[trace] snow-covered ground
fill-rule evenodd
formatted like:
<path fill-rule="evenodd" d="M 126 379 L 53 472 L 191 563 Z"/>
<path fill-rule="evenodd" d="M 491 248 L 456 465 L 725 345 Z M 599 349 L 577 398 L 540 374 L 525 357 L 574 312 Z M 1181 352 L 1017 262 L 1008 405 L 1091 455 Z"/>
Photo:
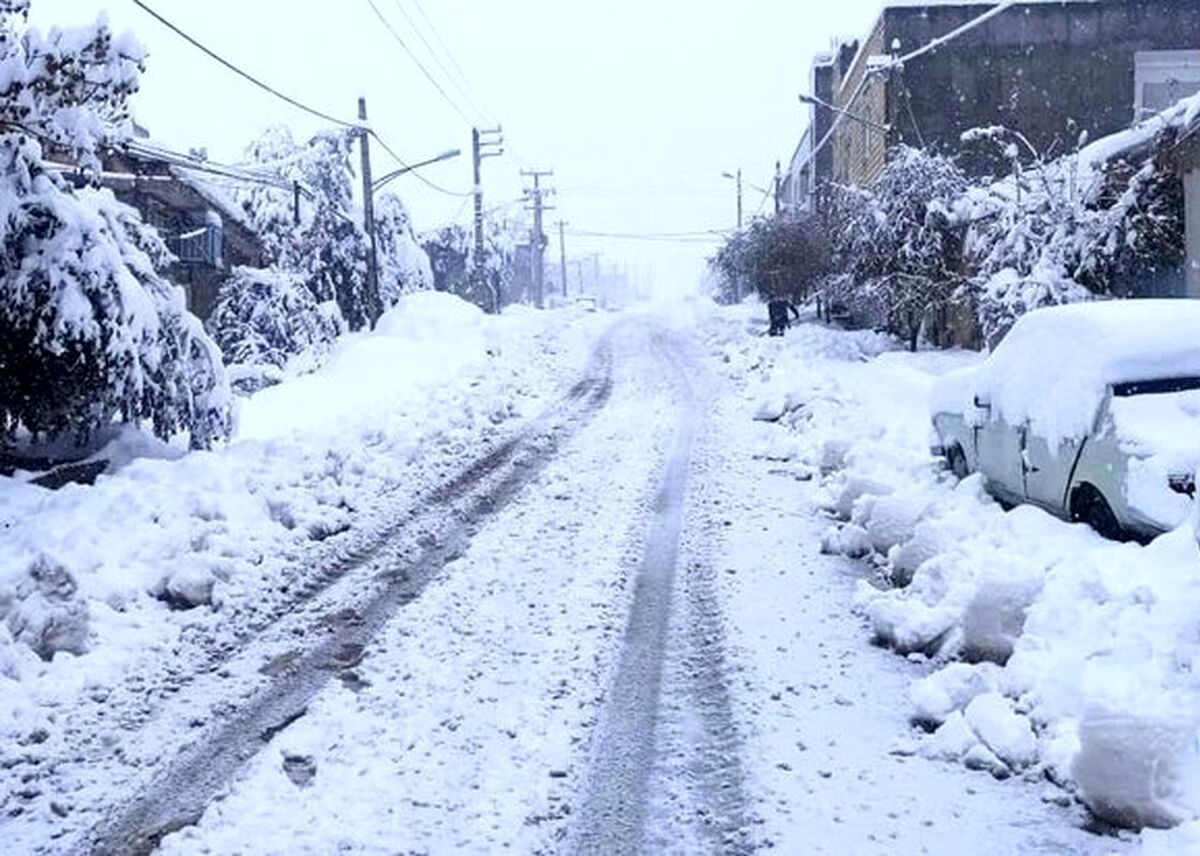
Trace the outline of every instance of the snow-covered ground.
<path fill-rule="evenodd" d="M 872 573 L 856 583 L 855 608 L 868 624 L 863 632 L 909 660 L 898 664 L 913 681 L 899 716 L 932 733 L 897 734 L 899 752 L 985 770 L 1067 805 L 1077 798 L 1108 822 L 1125 826 L 1184 824 L 1169 832 L 1147 831 L 1145 848 L 1181 852 L 1198 847 L 1194 818 L 1200 815 L 1200 756 L 1197 752 L 1200 684 L 1194 676 L 1200 631 L 1200 566 L 1192 523 L 1145 546 L 1106 542 L 1085 526 L 1067 524 L 1029 506 L 1006 511 L 984 493 L 978 475 L 958 483 L 930 458 L 929 397 L 937 376 L 980 359 L 978 355 L 952 352 L 905 354 L 875 334 L 834 331 L 809 323 L 793 331 L 785 342 L 729 336 L 722 346 L 723 357 L 748 386 L 746 411 L 764 422 L 759 454 L 795 477 L 810 480 L 812 502 L 826 514 L 824 551 L 858 559 Z"/>
<path fill-rule="evenodd" d="M 85 851 L 91 834 L 102 852 L 157 848 L 169 853 L 486 852 L 930 852 L 1183 852 L 1194 825 L 1159 834 L 1096 836 L 1080 799 L 1166 822 L 1191 818 L 1196 706 L 1188 668 L 1195 641 L 1194 538 L 1188 529 L 1144 547 L 1115 544 L 1029 508 L 1002 511 L 972 478 L 958 485 L 930 459 L 927 400 L 934 377 L 979 358 L 967 353 L 900 353 L 882 336 L 801 325 L 782 340 L 763 337 L 762 307 L 654 306 L 621 316 L 565 310 L 485 318 L 441 295 L 409 299 L 370 335 L 346 339 L 323 370 L 257 394 L 244 405 L 237 439 L 225 450 L 173 459 L 139 457 L 93 487 L 51 492 L 3 481 L 5 621 L 0 674 L 0 837 L 18 852 Z M 81 644 L 41 660 L 31 646 L 70 627 Z"/>
<path fill-rule="evenodd" d="M 80 730 L 125 725 L 132 713 L 105 709 L 136 679 L 151 689 L 220 659 L 313 591 L 323 571 L 346 563 L 380 537 L 397 505 L 412 501 L 507 437 L 578 378 L 604 322 L 583 312 L 533 313 L 516 309 L 499 318 L 488 317 L 454 297 L 429 292 L 404 298 L 379 324 L 376 332 L 345 337 L 321 370 L 260 392 L 242 403 L 237 434 L 227 448 L 188 455 L 128 432 L 116 442 L 119 468 L 90 487 L 73 485 L 53 492 L 8 478 L 0 483 L 0 732 L 0 812 L 10 824 L 56 824 L 92 799 L 53 777 L 78 747 Z"/>

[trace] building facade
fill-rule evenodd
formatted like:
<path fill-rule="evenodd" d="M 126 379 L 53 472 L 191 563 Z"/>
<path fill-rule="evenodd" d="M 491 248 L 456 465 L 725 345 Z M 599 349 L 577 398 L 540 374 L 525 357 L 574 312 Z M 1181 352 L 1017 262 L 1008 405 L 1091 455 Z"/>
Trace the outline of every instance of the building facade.
<path fill-rule="evenodd" d="M 986 11 L 986 3 L 886 6 L 866 37 L 839 45 L 833 53 L 817 58 L 812 70 L 812 94 L 853 118 L 820 106 L 813 106 L 809 134 L 794 155 L 787 176 L 785 202 L 797 206 L 813 203 L 823 182 L 868 185 L 880 174 L 892 146 L 908 144 L 958 156 L 968 172 L 984 176 L 998 167 L 983 153 L 964 152 L 960 138 L 969 129 L 1000 125 L 1024 135 L 1038 152 L 1050 158 L 1075 149 L 1081 141 L 1110 135 L 1200 89 L 1200 3 L 1195 0 L 1066 0 L 1060 3 L 1022 2 L 896 68 L 891 61 L 960 29 Z"/>
<path fill-rule="evenodd" d="M 103 181 L 119 200 L 137 209 L 145 222 L 155 227 L 176 259 L 165 273 L 167 278 L 184 289 L 189 311 L 206 321 L 214 308 L 220 288 L 235 266 L 260 267 L 264 256 L 261 241 L 232 201 L 189 171 L 166 161 L 115 149 L 105 155 Z"/>

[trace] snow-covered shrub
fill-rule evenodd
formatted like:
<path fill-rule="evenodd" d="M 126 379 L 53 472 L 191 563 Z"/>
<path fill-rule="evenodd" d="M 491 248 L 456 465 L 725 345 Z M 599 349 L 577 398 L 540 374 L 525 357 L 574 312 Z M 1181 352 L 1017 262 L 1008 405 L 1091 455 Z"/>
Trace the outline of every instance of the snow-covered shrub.
<path fill-rule="evenodd" d="M 11 16 L 0 21 L 0 64 L 6 87 L 0 95 L 0 443 L 62 437 L 81 443 L 114 420 L 149 423 L 160 437 L 188 430 L 193 447 L 205 447 L 230 431 L 229 393 L 219 353 L 196 319 L 186 312 L 182 290 L 168 283 L 159 272 L 170 256 L 164 244 L 131 207 L 118 203 L 108 190 L 76 189 L 43 168 L 43 142 L 75 158 L 86 175 L 98 167 L 97 146 L 121 139 L 128 125 L 125 100 L 136 89 L 142 52 L 130 39 L 115 40 L 104 24 L 43 35 L 31 28 L 19 33 Z M 0 12 L 24 11 L 28 4 L 9 2 Z"/>
<path fill-rule="evenodd" d="M 227 362 L 242 367 L 271 367 L 282 369 L 298 355 L 321 356 L 346 327 L 335 302 L 318 303 L 299 276 L 276 270 L 237 268 L 222 286 L 209 324 Z M 251 387 L 262 386 L 258 381 L 252 381 Z"/>
<path fill-rule="evenodd" d="M 429 258 L 416 241 L 408 211 L 401 200 L 395 194 L 385 193 L 375 201 L 375 215 L 379 269 L 380 298 L 384 310 L 393 306 L 402 295 L 416 291 L 430 290 L 433 286 L 433 276 Z"/>

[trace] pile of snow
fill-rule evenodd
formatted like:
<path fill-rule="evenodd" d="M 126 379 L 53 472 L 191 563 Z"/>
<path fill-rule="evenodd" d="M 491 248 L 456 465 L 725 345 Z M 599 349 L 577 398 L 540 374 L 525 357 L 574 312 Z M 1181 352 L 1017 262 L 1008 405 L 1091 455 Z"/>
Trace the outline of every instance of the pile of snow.
<path fill-rule="evenodd" d="M 343 336 L 322 369 L 266 389 L 243 401 L 237 434 L 224 449 L 190 454 L 127 430 L 110 443 L 114 466 L 91 487 L 73 484 L 54 492 L 14 479 L 0 478 L 0 706 L 0 741 L 26 740 L 31 733 L 63 727 L 54 710 L 74 703 L 83 691 L 114 685 L 138 655 L 160 645 L 166 650 L 189 623 L 219 629 L 230 604 L 253 604 L 280 585 L 287 568 L 308 561 L 325 541 L 336 552 L 339 535 L 375 525 L 368 512 L 380 495 L 422 489 L 420 464 L 427 458 L 458 466 L 480 455 L 500 424 L 535 415 L 582 370 L 601 326 L 555 312 L 494 317 L 446 294 L 422 293 L 403 296 L 373 332 Z"/>
<path fill-rule="evenodd" d="M 1005 776 L 1051 779 L 1108 822 L 1135 828 L 1182 825 L 1168 835 L 1146 835 L 1147 850 L 1200 839 L 1200 562 L 1195 519 L 1146 546 L 1108 542 L 1083 525 L 1069 525 L 1029 505 L 1005 511 L 985 493 L 979 475 L 958 482 L 930 457 L 930 401 L 939 377 L 980 361 L 978 354 L 863 352 L 864 335 L 808 325 L 780 340 L 750 339 L 727 322 L 714 338 L 734 376 L 746 384 L 746 419 L 779 414 L 763 426 L 763 452 L 818 481 L 832 525 L 822 548 L 870 560 L 877 572 L 860 583 L 856 604 L 879 642 L 931 668 L 912 688 L 912 720 L 930 733 L 921 743 L 921 753 Z M 994 406 L 1004 407 L 1030 377 L 1073 399 L 1096 394 L 1097 384 L 1163 372 L 1161 363 L 1138 363 L 1148 341 L 1179 362 L 1166 368 L 1188 372 L 1198 349 L 1182 330 L 1200 322 L 1196 307 L 1173 304 L 1174 320 L 1152 330 L 1139 322 L 1114 339 L 1114 351 L 1130 358 L 1099 361 L 1085 353 L 1096 324 L 1116 321 L 1105 306 L 1062 315 L 1084 339 L 1045 343 L 1033 364 L 1010 364 L 997 352 L 1000 369 L 987 376 Z M 1062 431 L 1074 430 L 1047 393 L 1024 413 Z M 1088 382 L 1073 390 L 1060 368 L 1069 356 L 1071 365 L 1082 365 Z M 1145 317 L 1160 317 L 1160 307 L 1150 304 Z M 1036 323 L 1027 334 L 1042 336 Z"/>

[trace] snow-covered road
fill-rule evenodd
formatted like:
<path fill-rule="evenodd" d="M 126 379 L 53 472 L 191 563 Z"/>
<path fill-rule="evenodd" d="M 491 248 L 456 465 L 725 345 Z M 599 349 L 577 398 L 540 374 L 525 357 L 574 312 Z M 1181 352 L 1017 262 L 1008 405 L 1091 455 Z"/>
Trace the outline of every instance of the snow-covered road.
<path fill-rule="evenodd" d="M 482 458 L 397 510 L 377 540 L 218 663 L 183 678 L 130 738 L 99 747 L 66 777 L 101 801 L 71 823 L 14 825 L 22 851 L 195 854 L 748 852 L 769 847 L 783 853 L 1108 853 L 1126 845 L 1080 829 L 1082 815 L 1037 781 L 1005 781 L 918 755 L 906 694 L 921 667 L 872 646 L 862 620 L 851 612 L 862 563 L 819 552 L 827 524 L 810 471 L 756 456 L 762 428 L 748 418 L 742 376 L 713 341 L 730 326 L 705 310 L 685 324 L 648 315 L 620 317 L 600 340 L 581 381 Z"/>

